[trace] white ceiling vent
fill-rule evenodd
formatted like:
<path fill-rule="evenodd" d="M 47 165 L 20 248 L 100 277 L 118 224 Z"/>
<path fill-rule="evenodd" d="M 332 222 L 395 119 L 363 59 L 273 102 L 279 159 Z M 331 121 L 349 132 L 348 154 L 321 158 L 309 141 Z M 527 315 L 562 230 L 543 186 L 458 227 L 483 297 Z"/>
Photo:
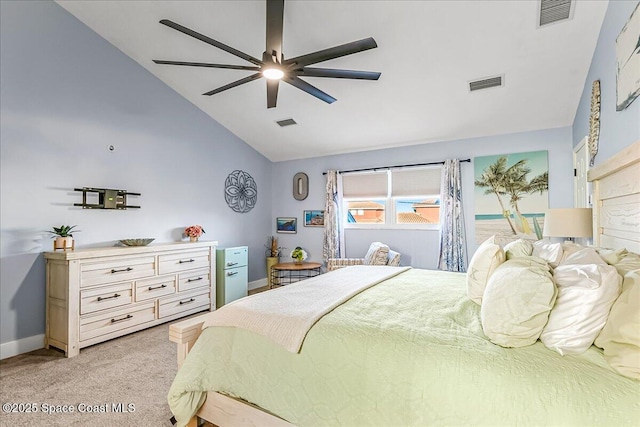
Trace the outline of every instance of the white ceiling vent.
<path fill-rule="evenodd" d="M 572 19 L 575 0 L 539 0 L 538 26 L 540 27 L 557 22 Z"/>
<path fill-rule="evenodd" d="M 495 87 L 503 86 L 503 75 L 498 75 L 500 76 L 495 76 L 481 79 L 469 82 L 469 88 L 470 92 Z"/>
<path fill-rule="evenodd" d="M 276 122 L 280 127 L 284 127 L 294 125 L 298 124 L 297 123 L 294 119 L 290 118 L 286 119 L 276 121 Z"/>

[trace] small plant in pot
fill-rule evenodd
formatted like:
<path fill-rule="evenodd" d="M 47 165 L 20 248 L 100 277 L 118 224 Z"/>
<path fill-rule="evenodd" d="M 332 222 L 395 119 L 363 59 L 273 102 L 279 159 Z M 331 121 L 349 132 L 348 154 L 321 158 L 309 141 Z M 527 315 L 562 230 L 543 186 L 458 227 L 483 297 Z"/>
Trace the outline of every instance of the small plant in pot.
<path fill-rule="evenodd" d="M 74 249 L 74 245 L 73 232 L 78 232 L 81 230 L 74 230 L 77 225 L 70 226 L 68 225 L 62 225 L 59 227 L 53 227 L 53 231 L 49 231 L 54 239 L 54 250 L 59 249 Z"/>

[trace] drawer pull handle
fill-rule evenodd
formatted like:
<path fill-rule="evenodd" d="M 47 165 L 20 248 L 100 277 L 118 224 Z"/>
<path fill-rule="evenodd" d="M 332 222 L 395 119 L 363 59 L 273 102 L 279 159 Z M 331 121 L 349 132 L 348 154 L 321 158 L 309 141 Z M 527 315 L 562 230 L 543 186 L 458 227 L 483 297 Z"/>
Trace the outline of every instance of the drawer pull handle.
<path fill-rule="evenodd" d="M 237 262 L 227 262 L 227 266 L 234 266 L 238 264 Z"/>
<path fill-rule="evenodd" d="M 194 259 L 190 259 L 186 261 L 183 260 L 179 260 L 179 264 L 188 263 L 195 262 L 195 260 Z"/>
<path fill-rule="evenodd" d="M 151 286 L 148 287 L 149 292 L 150 291 L 163 288 L 165 288 L 168 286 L 165 284 L 161 284 L 163 285 L 153 287 Z"/>
<path fill-rule="evenodd" d="M 233 276 L 238 274 L 238 272 L 227 272 L 227 276 Z"/>
<path fill-rule="evenodd" d="M 187 304 L 195 301 L 195 299 L 193 298 L 188 299 L 190 300 L 185 301 L 181 301 L 180 300 L 179 305 Z"/>
<path fill-rule="evenodd" d="M 111 299 L 113 298 L 117 298 L 121 296 L 120 294 L 115 293 L 114 295 L 107 297 L 98 297 L 97 300 L 99 302 L 105 300 Z"/>
<path fill-rule="evenodd" d="M 111 321 L 112 324 L 115 323 L 128 320 L 132 318 L 133 318 L 133 316 L 129 314 L 128 315 L 122 318 L 118 319 L 112 318 Z"/>
<path fill-rule="evenodd" d="M 187 280 L 187 283 L 192 282 L 203 280 L 203 277 L 200 277 L 192 279 L 191 278 Z"/>
<path fill-rule="evenodd" d="M 112 269 L 111 271 L 112 275 L 113 273 L 124 272 L 128 272 L 133 270 L 133 268 L 129 267 L 125 268 L 127 269 L 119 269 L 121 270 Z"/>

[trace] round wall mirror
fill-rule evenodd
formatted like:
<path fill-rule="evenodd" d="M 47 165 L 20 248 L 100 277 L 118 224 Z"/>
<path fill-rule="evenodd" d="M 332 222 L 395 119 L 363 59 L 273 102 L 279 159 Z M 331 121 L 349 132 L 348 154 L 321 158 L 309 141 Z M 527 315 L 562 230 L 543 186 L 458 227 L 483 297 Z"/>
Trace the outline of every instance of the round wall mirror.
<path fill-rule="evenodd" d="M 293 180 L 293 195 L 294 199 L 301 201 L 307 198 L 308 194 L 308 177 L 304 172 L 300 172 L 295 174 Z"/>

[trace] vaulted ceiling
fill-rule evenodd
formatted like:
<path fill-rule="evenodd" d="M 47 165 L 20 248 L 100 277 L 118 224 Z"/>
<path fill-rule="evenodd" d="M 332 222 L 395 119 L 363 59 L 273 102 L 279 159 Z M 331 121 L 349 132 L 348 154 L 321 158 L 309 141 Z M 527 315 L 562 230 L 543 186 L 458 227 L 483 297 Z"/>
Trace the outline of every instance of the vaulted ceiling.
<path fill-rule="evenodd" d="M 284 160 L 568 126 L 573 123 L 608 1 L 576 1 L 572 19 L 540 27 L 536 25 L 540 0 L 436 1 L 285 1 L 283 51 L 286 59 L 368 37 L 375 38 L 378 48 L 316 64 L 323 67 L 382 72 L 379 81 L 369 81 L 310 77 L 305 80 L 338 100 L 329 105 L 291 86 L 281 83 L 277 108 L 267 109 L 265 78 L 208 97 L 201 94 L 249 75 L 251 71 L 157 65 L 152 59 L 251 65 L 234 56 L 158 23 L 162 18 L 171 20 L 260 59 L 265 48 L 265 1 L 64 1 L 56 2 L 162 81 L 272 161 Z M 503 74 L 504 86 L 470 93 L 469 81 Z M 280 128 L 275 121 L 292 118 L 299 124 Z"/>

